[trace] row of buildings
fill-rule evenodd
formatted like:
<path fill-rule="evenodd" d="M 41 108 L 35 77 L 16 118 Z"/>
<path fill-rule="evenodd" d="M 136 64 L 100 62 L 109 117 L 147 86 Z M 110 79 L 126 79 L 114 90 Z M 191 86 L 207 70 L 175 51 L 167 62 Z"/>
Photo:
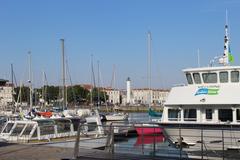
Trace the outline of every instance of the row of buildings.
<path fill-rule="evenodd" d="M 155 105 L 163 105 L 166 100 L 167 96 L 168 96 L 169 90 L 161 89 L 149 89 L 145 88 L 135 89 L 131 89 L 131 81 L 129 77 L 128 76 L 126 83 L 126 90 L 118 90 L 109 88 L 105 88 L 104 90 L 108 96 L 108 102 L 112 104 L 134 105 L 144 105 L 148 104 Z"/>
<path fill-rule="evenodd" d="M 132 89 L 130 93 L 130 97 L 128 100 L 127 95 L 127 91 L 121 90 L 117 90 L 109 88 L 104 90 L 107 92 L 106 93 L 108 96 L 108 102 L 112 104 L 134 105 L 144 105 L 148 104 L 157 105 L 161 105 L 165 102 L 169 92 L 169 90 L 155 89 L 150 89 L 150 90 L 145 88 L 141 89 Z"/>
<path fill-rule="evenodd" d="M 131 89 L 131 81 L 129 77 L 126 82 L 126 89 L 121 90 L 109 88 L 103 88 L 101 89 L 107 93 L 108 98 L 107 102 L 113 105 L 118 104 L 127 105 L 144 105 L 148 104 L 155 105 L 160 105 L 164 104 L 169 92 L 169 90 L 157 89 L 148 89 L 144 88 L 140 89 Z M 11 83 L 7 80 L 0 79 L 0 106 L 8 106 L 13 103 L 13 87 Z M 85 88 L 89 90 L 92 88 L 91 85 L 81 85 Z"/>

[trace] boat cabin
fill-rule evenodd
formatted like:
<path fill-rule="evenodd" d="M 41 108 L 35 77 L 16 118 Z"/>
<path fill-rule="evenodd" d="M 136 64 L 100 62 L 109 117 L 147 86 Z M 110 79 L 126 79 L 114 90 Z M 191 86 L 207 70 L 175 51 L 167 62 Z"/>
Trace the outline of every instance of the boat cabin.
<path fill-rule="evenodd" d="M 182 71 L 186 74 L 187 85 L 176 86 L 172 88 L 170 93 L 165 104 L 162 122 L 183 123 L 229 123 L 236 124 L 240 123 L 240 97 L 239 99 L 240 91 L 240 66 L 221 66 L 217 67 L 210 67 L 200 68 L 186 69 Z"/>
<path fill-rule="evenodd" d="M 192 85 L 209 84 L 220 84 L 231 83 L 236 84 L 234 83 L 239 83 L 239 78 L 240 66 L 224 66 L 222 67 L 213 67 L 199 68 L 189 69 L 183 70 L 186 76 L 187 81 L 188 85 Z"/>
<path fill-rule="evenodd" d="M 79 118 L 68 119 L 66 118 L 59 118 L 57 119 L 48 119 L 28 120 L 8 121 L 3 128 L 0 134 L 0 138 L 7 141 L 18 142 L 27 142 L 36 141 L 36 142 L 44 140 L 50 141 L 50 139 L 68 137 L 75 136 L 77 132 L 79 122 L 80 123 L 85 123 L 85 121 Z"/>

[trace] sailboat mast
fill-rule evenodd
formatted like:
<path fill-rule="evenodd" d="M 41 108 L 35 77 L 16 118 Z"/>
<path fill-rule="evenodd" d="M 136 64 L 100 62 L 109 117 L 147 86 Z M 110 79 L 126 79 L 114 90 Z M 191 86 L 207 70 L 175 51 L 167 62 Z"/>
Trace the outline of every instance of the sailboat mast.
<path fill-rule="evenodd" d="M 32 68 L 31 63 L 31 53 L 29 50 L 28 54 L 29 62 L 29 81 L 28 79 L 29 87 L 29 96 L 30 94 L 29 98 L 30 104 L 30 108 L 29 108 L 31 112 L 33 104 L 32 103 L 33 92 L 32 89 L 32 70 L 31 66 Z"/>
<path fill-rule="evenodd" d="M 46 108 L 45 107 L 45 73 L 46 72 L 42 71 L 42 79 L 43 83 L 42 92 L 42 97 L 43 103 L 42 107 Z"/>
<path fill-rule="evenodd" d="M 148 34 L 148 77 L 147 75 L 148 83 L 148 102 L 149 100 L 148 104 L 149 102 L 149 108 L 151 104 L 151 39 L 152 41 L 151 37 L 151 33 L 149 30 L 147 36 Z"/>
<path fill-rule="evenodd" d="M 14 81 L 13 68 L 13 64 L 11 64 L 11 78 L 12 88 L 11 92 L 12 96 L 12 107 L 14 104 Z"/>
<path fill-rule="evenodd" d="M 90 104 L 91 104 L 95 103 L 93 101 L 93 90 L 96 86 L 95 80 L 95 76 L 93 62 L 93 56 L 91 53 L 91 77 L 90 75 L 91 79 L 91 85 L 90 100 Z"/>
<path fill-rule="evenodd" d="M 62 83 L 63 87 L 62 94 L 63 98 L 62 96 L 63 100 L 63 106 L 62 107 L 64 108 L 62 108 L 64 111 L 65 107 L 67 107 L 66 100 L 66 91 L 65 76 L 65 55 L 64 50 L 65 52 L 64 48 L 65 50 L 64 45 L 64 39 L 60 39 L 62 46 Z"/>
<path fill-rule="evenodd" d="M 97 61 L 97 66 L 98 64 L 97 68 L 98 66 L 98 75 L 97 73 L 98 77 L 98 88 L 97 86 L 98 91 L 97 89 L 98 99 L 97 105 L 99 108 L 100 104 L 100 74 L 99 61 Z"/>

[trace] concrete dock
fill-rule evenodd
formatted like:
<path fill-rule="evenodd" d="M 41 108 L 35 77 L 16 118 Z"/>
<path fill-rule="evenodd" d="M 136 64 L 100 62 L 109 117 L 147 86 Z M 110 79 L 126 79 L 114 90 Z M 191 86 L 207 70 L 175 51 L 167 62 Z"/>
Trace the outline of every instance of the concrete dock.
<path fill-rule="evenodd" d="M 54 147 L 38 145 L 29 145 L 14 144 L 10 145 L 2 145 L 0 148 L 0 159 L 3 160 L 56 160 L 67 160 L 74 159 L 73 156 L 74 149 L 72 148 Z M 160 159 L 172 159 L 168 157 L 147 156 L 143 155 L 127 154 L 119 153 L 111 154 L 107 152 L 102 150 L 92 149 L 85 149 L 81 148 L 79 151 L 79 155 L 77 159 L 82 160 L 82 159 L 87 160 L 95 160 L 97 159 L 102 160 L 113 159 L 117 160 L 120 159 L 143 160 L 147 160 L 151 159 L 155 160 Z"/>

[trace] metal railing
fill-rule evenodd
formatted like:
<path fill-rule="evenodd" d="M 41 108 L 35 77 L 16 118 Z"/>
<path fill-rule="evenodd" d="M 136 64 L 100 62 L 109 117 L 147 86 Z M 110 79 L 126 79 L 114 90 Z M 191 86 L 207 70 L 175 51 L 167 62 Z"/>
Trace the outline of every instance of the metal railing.
<path fill-rule="evenodd" d="M 240 129 L 235 126 L 229 127 L 216 128 L 196 127 L 185 127 L 180 125 L 175 128 L 167 128 L 163 129 L 163 127 L 150 124 L 146 126 L 146 123 L 142 124 L 131 124 L 115 123 L 111 123 L 107 125 L 101 125 L 104 129 L 104 135 L 98 135 L 98 138 L 105 137 L 105 140 L 100 142 L 102 145 L 101 149 L 105 150 L 108 154 L 123 153 L 145 155 L 152 157 L 162 157 L 176 159 L 238 159 L 240 156 Z M 87 135 L 89 133 L 85 131 L 85 135 L 83 134 L 83 130 L 81 130 L 85 124 L 84 125 L 80 125 L 76 139 L 74 156 L 75 158 L 79 156 L 79 150 L 81 150 L 81 143 L 86 143 L 82 137 Z M 138 127 L 142 133 L 138 134 L 133 130 Z M 97 141 L 89 141 L 89 145 L 96 145 Z M 154 132 L 151 134 L 145 135 L 146 130 Z M 163 133 L 158 133 L 160 127 Z M 93 137 L 88 140 L 94 140 L 94 137 Z M 94 126 L 97 128 L 97 125 Z"/>

